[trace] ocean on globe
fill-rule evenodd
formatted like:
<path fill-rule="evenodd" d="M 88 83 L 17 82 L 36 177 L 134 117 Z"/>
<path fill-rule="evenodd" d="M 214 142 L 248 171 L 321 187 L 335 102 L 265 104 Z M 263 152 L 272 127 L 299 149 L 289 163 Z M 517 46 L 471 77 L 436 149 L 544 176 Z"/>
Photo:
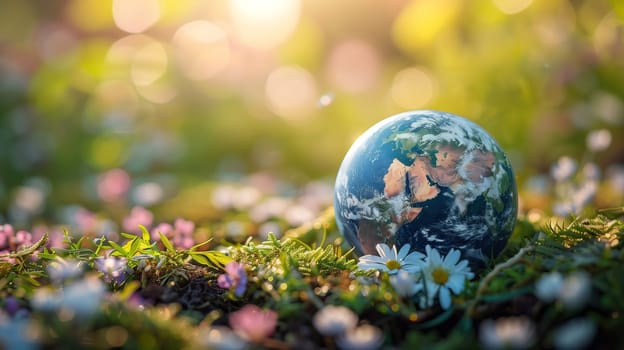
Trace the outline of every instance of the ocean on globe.
<path fill-rule="evenodd" d="M 481 269 L 504 248 L 516 222 L 518 199 L 515 179 L 509 159 L 494 139 L 483 129 L 471 121 L 449 113 L 423 110 L 406 112 L 392 116 L 376 124 L 359 137 L 348 151 L 337 174 L 334 193 L 334 206 L 338 227 L 347 242 L 353 246 L 358 254 L 376 254 L 375 246 L 379 243 L 400 246 L 410 244 L 412 250 L 424 252 L 427 244 L 445 254 L 453 248 L 461 250 L 463 260 L 467 258 L 473 270 Z"/>

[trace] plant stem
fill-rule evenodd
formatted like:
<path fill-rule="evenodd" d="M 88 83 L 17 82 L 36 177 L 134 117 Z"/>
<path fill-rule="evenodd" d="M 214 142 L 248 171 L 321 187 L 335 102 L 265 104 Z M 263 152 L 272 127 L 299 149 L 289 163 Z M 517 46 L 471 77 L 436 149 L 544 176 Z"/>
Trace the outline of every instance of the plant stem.
<path fill-rule="evenodd" d="M 529 252 L 534 250 L 534 245 L 527 245 L 519 250 L 515 255 L 506 261 L 498 264 L 482 279 L 479 285 L 474 298 L 467 310 L 468 315 L 472 316 L 474 314 L 474 310 L 480 298 L 485 291 L 490 281 L 499 273 L 504 269 L 508 268 L 519 262 L 524 255 Z"/>

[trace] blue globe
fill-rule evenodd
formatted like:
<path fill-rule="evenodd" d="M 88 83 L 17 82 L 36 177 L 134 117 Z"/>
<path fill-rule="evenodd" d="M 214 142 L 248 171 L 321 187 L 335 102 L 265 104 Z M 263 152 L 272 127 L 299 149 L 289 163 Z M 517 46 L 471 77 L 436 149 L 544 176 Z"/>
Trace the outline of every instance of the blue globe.
<path fill-rule="evenodd" d="M 507 156 L 494 139 L 478 125 L 461 117 L 445 112 L 421 110 L 407 112 L 392 116 L 376 124 L 359 137 L 348 151 L 337 174 L 334 193 L 334 208 L 338 227 L 347 242 L 353 246 L 358 254 L 376 254 L 375 246 L 379 243 L 400 246 L 410 244 L 412 250 L 424 252 L 427 244 L 445 254 L 453 248 L 461 250 L 463 260 L 467 258 L 473 270 L 481 269 L 504 248 L 516 222 L 518 199 L 514 174 Z"/>

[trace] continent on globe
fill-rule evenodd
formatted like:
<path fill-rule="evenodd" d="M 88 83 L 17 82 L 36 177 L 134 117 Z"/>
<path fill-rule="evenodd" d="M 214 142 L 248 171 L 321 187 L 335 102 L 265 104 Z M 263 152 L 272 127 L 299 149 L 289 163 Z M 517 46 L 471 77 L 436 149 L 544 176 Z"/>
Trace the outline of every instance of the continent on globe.
<path fill-rule="evenodd" d="M 423 251 L 428 244 L 446 254 L 452 247 L 462 251 L 462 257 L 469 260 L 473 268 L 480 268 L 502 250 L 514 226 L 517 213 L 517 193 L 514 176 L 509 160 L 493 138 L 477 125 L 463 118 L 448 113 L 433 111 L 415 111 L 399 114 L 381 121 L 363 134 L 348 151 L 338 173 L 335 187 L 334 204 L 338 226 L 347 241 L 361 254 L 375 254 L 375 244 L 382 243 L 400 246 L 409 243 L 413 250 Z"/>

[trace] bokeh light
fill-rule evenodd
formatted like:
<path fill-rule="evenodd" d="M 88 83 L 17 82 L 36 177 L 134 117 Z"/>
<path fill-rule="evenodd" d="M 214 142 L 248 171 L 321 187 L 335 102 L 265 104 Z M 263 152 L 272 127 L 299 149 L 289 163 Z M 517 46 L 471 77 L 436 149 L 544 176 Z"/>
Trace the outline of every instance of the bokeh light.
<path fill-rule="evenodd" d="M 438 1 L 413 1 L 404 8 L 396 19 L 393 25 L 393 37 L 395 42 L 398 47 L 408 53 L 416 52 L 420 49 L 436 40 L 439 40 L 442 35 L 443 31 L 452 29 L 452 24 L 458 17 L 461 11 L 462 1 L 456 0 L 440 0 Z"/>
<path fill-rule="evenodd" d="M 301 0 L 230 0 L 230 11 L 232 20 L 237 36 L 241 42 L 248 46 L 260 49 L 270 49 L 276 47 L 287 39 L 293 32 L 298 24 L 301 12 Z"/>
<path fill-rule="evenodd" d="M 409 67 L 397 73 L 392 83 L 391 92 L 392 97 L 395 103 L 402 108 L 407 109 L 419 109 L 425 106 L 431 101 L 434 96 L 435 90 L 435 84 L 431 74 L 422 68 L 414 67 Z"/>
<path fill-rule="evenodd" d="M 112 7 L 112 12 L 115 24 L 120 29 L 130 33 L 141 33 L 157 22 L 160 17 L 160 6 L 158 0 L 113 0 Z"/>
<path fill-rule="evenodd" d="M 137 90 L 142 97 L 151 102 L 157 104 L 165 104 L 173 100 L 178 94 L 177 89 L 171 84 L 167 81 L 159 81 L 152 84 L 141 86 L 137 86 Z"/>
<path fill-rule="evenodd" d="M 135 85 L 140 86 L 150 85 L 164 75 L 167 69 L 168 59 L 167 53 L 163 45 L 157 42 L 152 42 L 143 46 L 135 52 L 133 58 L 130 70 L 132 80 Z"/>
<path fill-rule="evenodd" d="M 169 196 L 178 195 L 168 187 L 158 193 L 156 174 L 185 179 L 185 185 L 217 178 L 237 179 L 244 173 L 259 171 L 275 173 L 298 182 L 320 178 L 331 180 L 345 152 L 360 133 L 386 116 L 414 108 L 450 111 L 476 121 L 495 137 L 511 157 L 520 184 L 544 173 L 562 156 L 593 161 L 607 184 L 607 167 L 624 163 L 621 136 L 624 126 L 623 79 L 620 73 L 624 68 L 624 8 L 619 2 L 503 0 L 396 0 L 388 3 L 281 0 L 173 1 L 151 0 L 70 0 L 50 2 L 10 0 L 10 10 L 0 13 L 0 165 L 4 197 L 0 197 L 0 217 L 6 217 L 13 193 L 32 174 L 48 178 L 54 186 L 53 205 L 99 200 L 93 183 L 91 194 L 71 190 L 77 176 L 92 179 L 111 169 L 124 169 L 137 185 L 124 200 L 155 206 L 166 205 Z M 548 214 L 547 194 L 524 201 L 525 208 Z M 613 191 L 606 185 L 597 189 L 601 197 Z M 44 210 L 45 215 L 54 216 L 54 210 Z M 608 172 L 617 180 L 619 172 Z"/>
<path fill-rule="evenodd" d="M 195 21 L 184 24 L 176 31 L 173 39 L 173 43 L 176 47 L 178 60 L 183 71 L 188 78 L 194 80 L 204 80 L 212 77 L 226 68 L 230 59 L 230 53 L 229 44 L 225 32 L 216 25 L 207 21 Z"/>
<path fill-rule="evenodd" d="M 351 39 L 341 43 L 333 49 L 328 58 L 327 67 L 327 73 L 329 81 L 337 88 L 350 93 L 360 93 L 372 88 L 376 84 L 379 77 L 381 66 L 380 58 L 378 53 L 374 47 L 365 41 L 358 39 Z"/>
<path fill-rule="evenodd" d="M 134 60 L 135 54 L 145 47 L 155 47 L 161 44 L 156 40 L 150 36 L 139 34 L 134 34 L 123 37 L 112 44 L 109 48 L 106 57 L 106 62 L 108 63 L 109 73 L 108 71 L 109 76 L 117 76 L 121 78 L 129 78 L 130 70 Z"/>
<path fill-rule="evenodd" d="M 311 111 L 317 100 L 317 91 L 314 77 L 307 71 L 299 67 L 287 66 L 278 68 L 272 72 L 269 76 L 266 83 L 266 96 L 270 107 L 273 112 L 278 115 L 290 119 L 299 119 L 307 116 Z"/>

